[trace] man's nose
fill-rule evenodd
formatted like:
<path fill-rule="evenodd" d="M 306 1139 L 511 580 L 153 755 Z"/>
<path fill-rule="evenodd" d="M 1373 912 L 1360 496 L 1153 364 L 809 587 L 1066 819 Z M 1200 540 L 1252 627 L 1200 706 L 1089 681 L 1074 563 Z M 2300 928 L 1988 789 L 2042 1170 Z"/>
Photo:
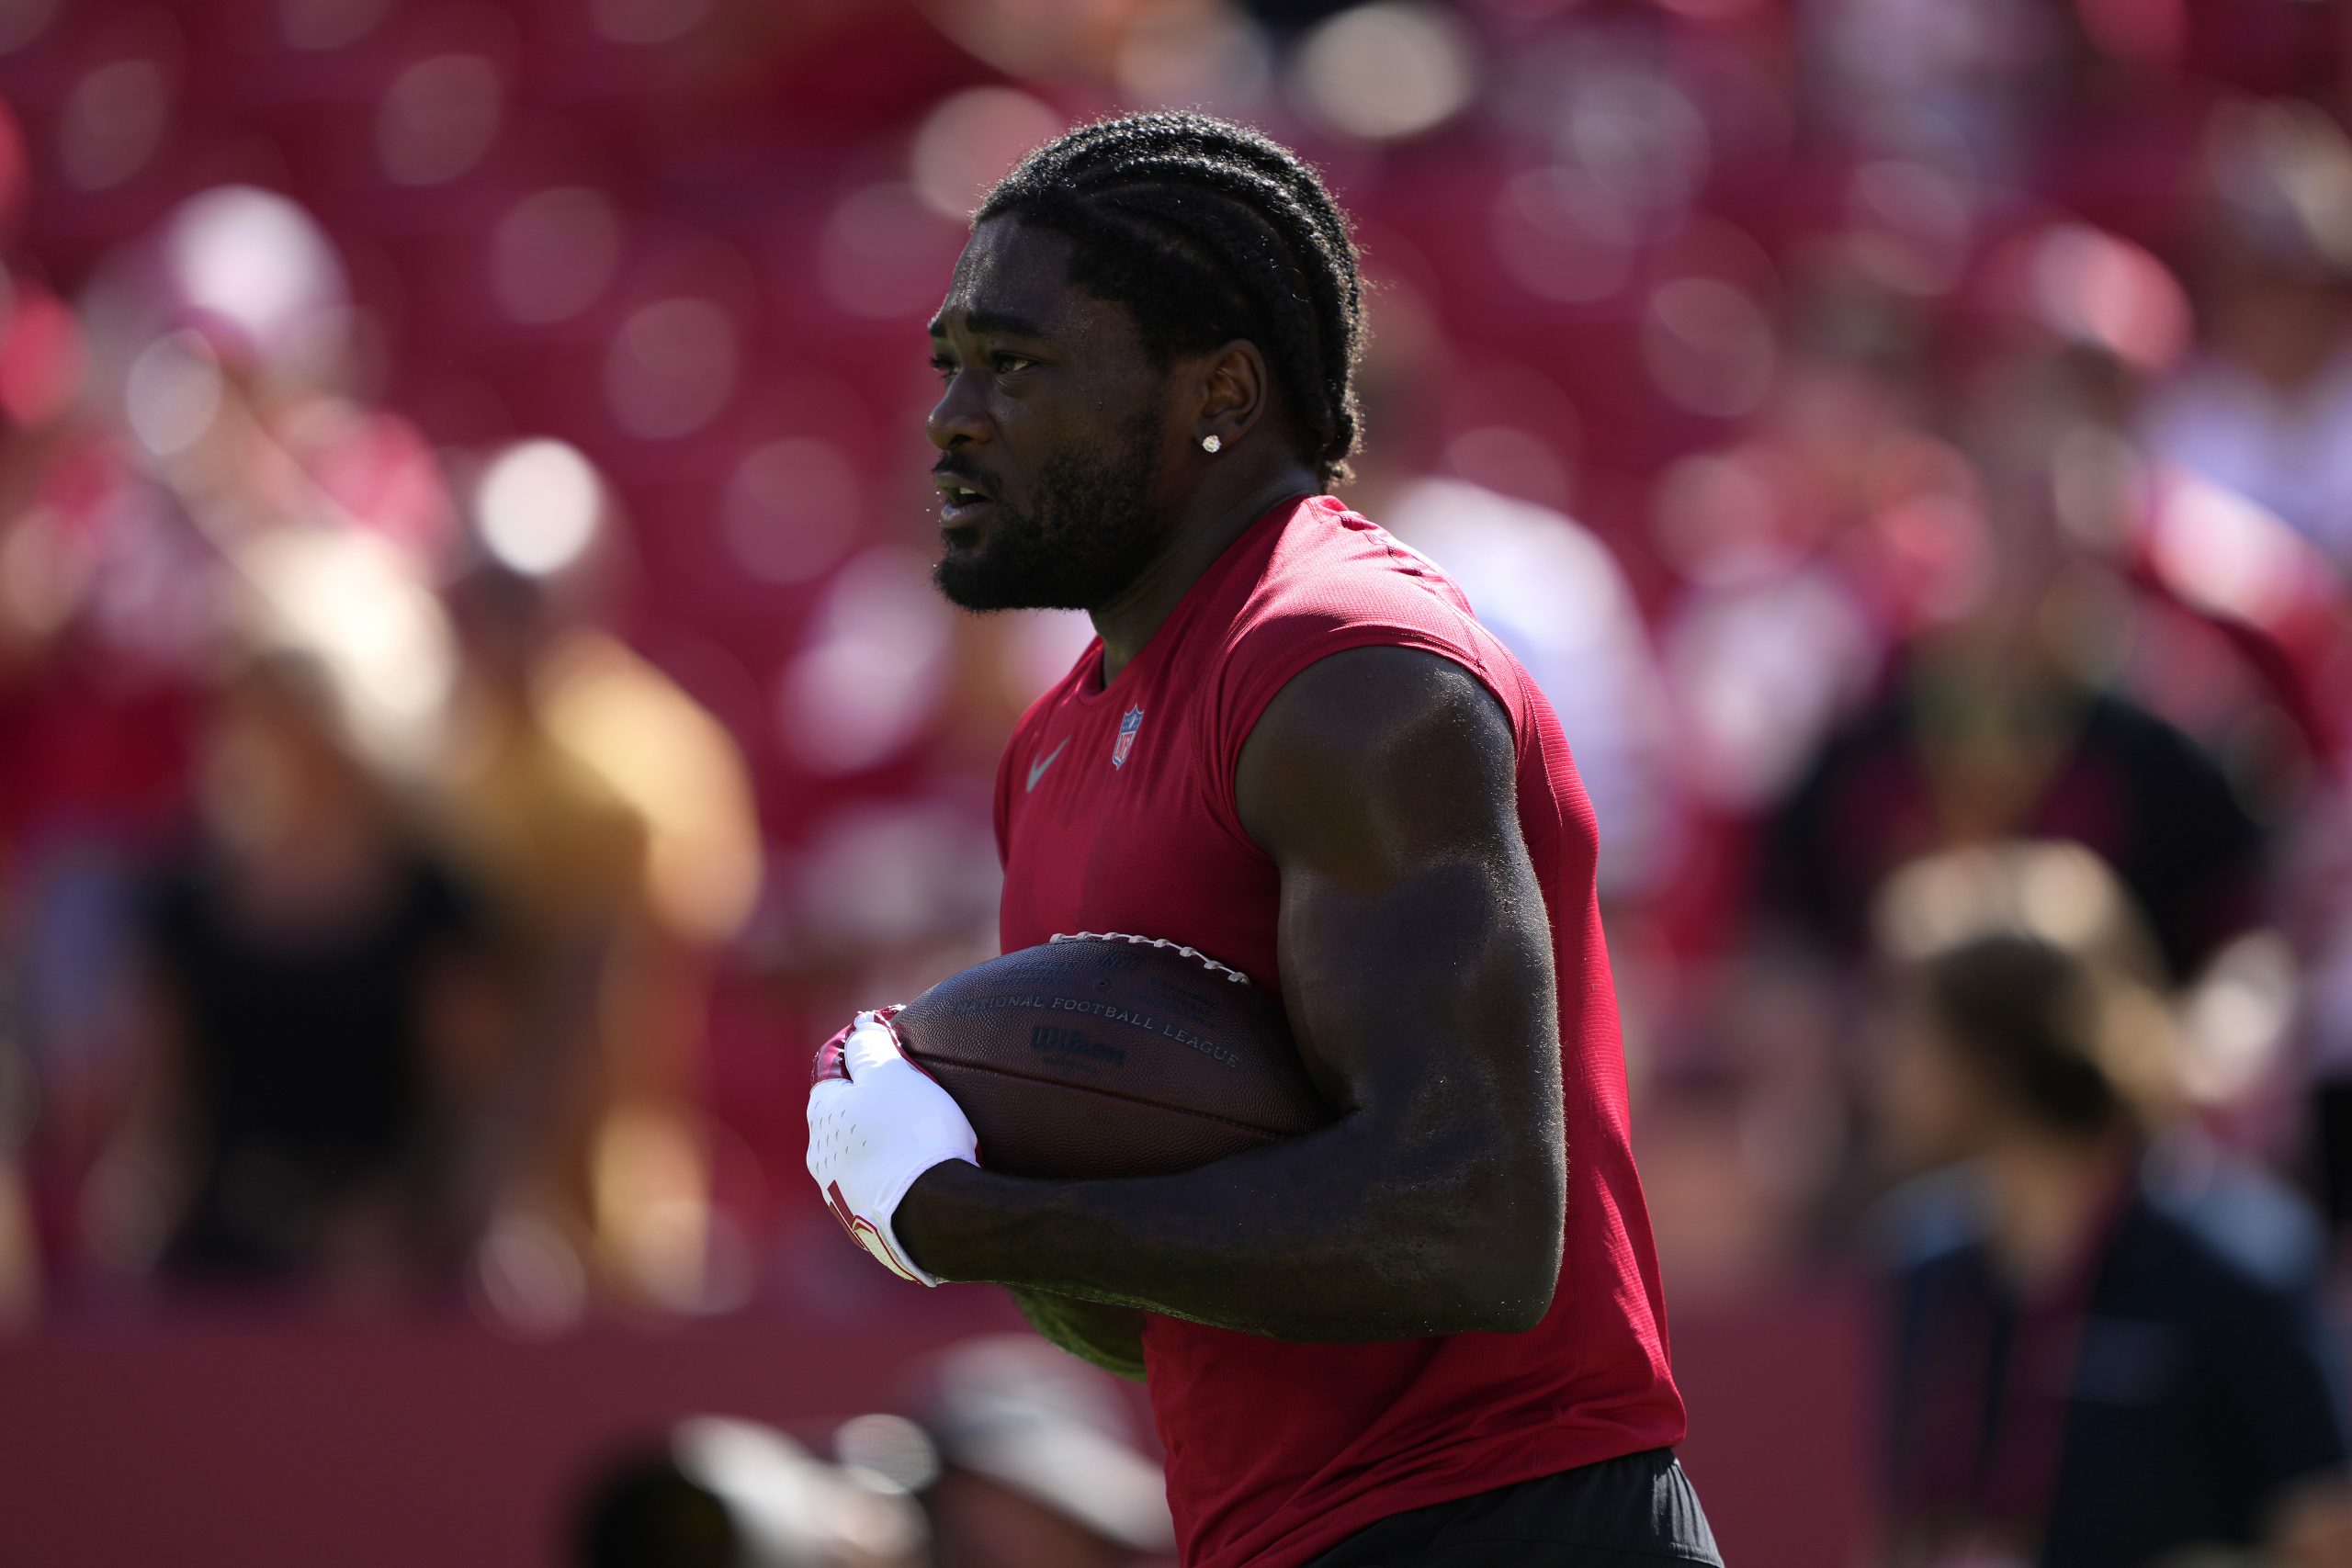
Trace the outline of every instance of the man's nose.
<path fill-rule="evenodd" d="M 959 445 L 984 442 L 989 438 L 989 428 L 969 378 L 960 372 L 953 375 L 926 419 L 926 434 L 934 446 L 944 452 Z"/>

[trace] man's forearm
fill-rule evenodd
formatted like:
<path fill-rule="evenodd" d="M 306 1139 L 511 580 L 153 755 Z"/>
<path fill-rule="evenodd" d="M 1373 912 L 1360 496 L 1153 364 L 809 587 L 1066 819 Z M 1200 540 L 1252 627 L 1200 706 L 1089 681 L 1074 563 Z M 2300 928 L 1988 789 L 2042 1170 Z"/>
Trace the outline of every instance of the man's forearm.
<path fill-rule="evenodd" d="M 1319 1342 L 1363 1342 L 1482 1329 L 1510 1332 L 1532 1326 L 1546 1308 L 1558 1264 L 1557 1209 L 1543 1180 L 1516 1181 L 1507 1170 L 1430 1167 L 1419 1180 L 1394 1152 L 1376 1148 L 1354 1123 L 1347 1123 L 1175 1176 L 1104 1181 L 1048 1182 L 1004 1176 L 958 1162 L 930 1170 L 910 1190 L 893 1224 L 922 1267 L 948 1279 L 981 1280 L 1122 1305 L 1281 1338 Z"/>

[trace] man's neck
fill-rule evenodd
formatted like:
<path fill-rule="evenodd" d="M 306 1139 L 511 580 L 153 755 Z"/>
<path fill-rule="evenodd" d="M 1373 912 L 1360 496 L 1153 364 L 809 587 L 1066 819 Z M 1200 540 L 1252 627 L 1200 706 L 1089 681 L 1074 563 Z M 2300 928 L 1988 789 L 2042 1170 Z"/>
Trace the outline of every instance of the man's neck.
<path fill-rule="evenodd" d="M 1103 648 L 1102 678 L 1106 683 L 1139 653 L 1194 583 L 1241 533 L 1284 498 L 1314 494 L 1317 486 L 1305 468 L 1288 464 L 1251 482 L 1235 486 L 1204 488 L 1187 509 L 1187 518 L 1171 530 L 1168 544 L 1125 592 L 1112 602 L 1089 613 Z"/>
<path fill-rule="evenodd" d="M 1997 1143 L 1982 1159 L 1992 1211 L 1991 1248 L 2003 1271 L 2028 1294 L 2052 1284 L 2079 1256 L 2121 1184 L 2128 1179 L 2135 1154 L 2129 1140 L 2116 1135 L 2085 1140 L 2024 1133 Z"/>

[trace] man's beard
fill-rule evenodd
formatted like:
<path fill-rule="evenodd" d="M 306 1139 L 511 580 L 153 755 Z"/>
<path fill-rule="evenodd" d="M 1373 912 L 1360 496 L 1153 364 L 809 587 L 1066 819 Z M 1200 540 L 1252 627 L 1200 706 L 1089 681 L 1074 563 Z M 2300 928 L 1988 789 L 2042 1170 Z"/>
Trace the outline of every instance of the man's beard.
<path fill-rule="evenodd" d="M 1148 505 L 1158 460 L 1155 417 L 1148 411 L 1124 427 L 1121 440 L 1106 452 L 1066 450 L 1050 458 L 1040 470 L 1033 512 L 1017 512 L 999 501 L 983 541 L 976 549 L 948 552 L 934 568 L 934 581 L 945 597 L 963 609 L 978 612 L 1028 608 L 1095 609 L 1112 602 L 1134 584 L 1161 546 L 1163 529 Z"/>

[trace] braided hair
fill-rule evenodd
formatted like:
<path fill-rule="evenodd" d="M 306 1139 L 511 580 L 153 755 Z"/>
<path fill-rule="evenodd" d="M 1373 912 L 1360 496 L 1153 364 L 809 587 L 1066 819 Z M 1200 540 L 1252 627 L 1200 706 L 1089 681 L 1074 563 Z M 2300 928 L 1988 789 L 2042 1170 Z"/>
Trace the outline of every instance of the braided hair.
<path fill-rule="evenodd" d="M 1358 446 L 1360 416 L 1352 378 L 1363 334 L 1359 261 L 1343 216 L 1314 171 L 1286 149 L 1254 130 L 1195 112 L 1154 112 L 1120 117 L 1080 127 L 1034 151 L 986 197 L 972 222 L 1006 215 L 1070 241 L 1069 281 L 1131 313 L 1148 354 L 1159 366 L 1238 337 L 1250 340 L 1268 355 L 1301 434 L 1304 452 L 1327 485 L 1347 478 L 1346 460 Z"/>

